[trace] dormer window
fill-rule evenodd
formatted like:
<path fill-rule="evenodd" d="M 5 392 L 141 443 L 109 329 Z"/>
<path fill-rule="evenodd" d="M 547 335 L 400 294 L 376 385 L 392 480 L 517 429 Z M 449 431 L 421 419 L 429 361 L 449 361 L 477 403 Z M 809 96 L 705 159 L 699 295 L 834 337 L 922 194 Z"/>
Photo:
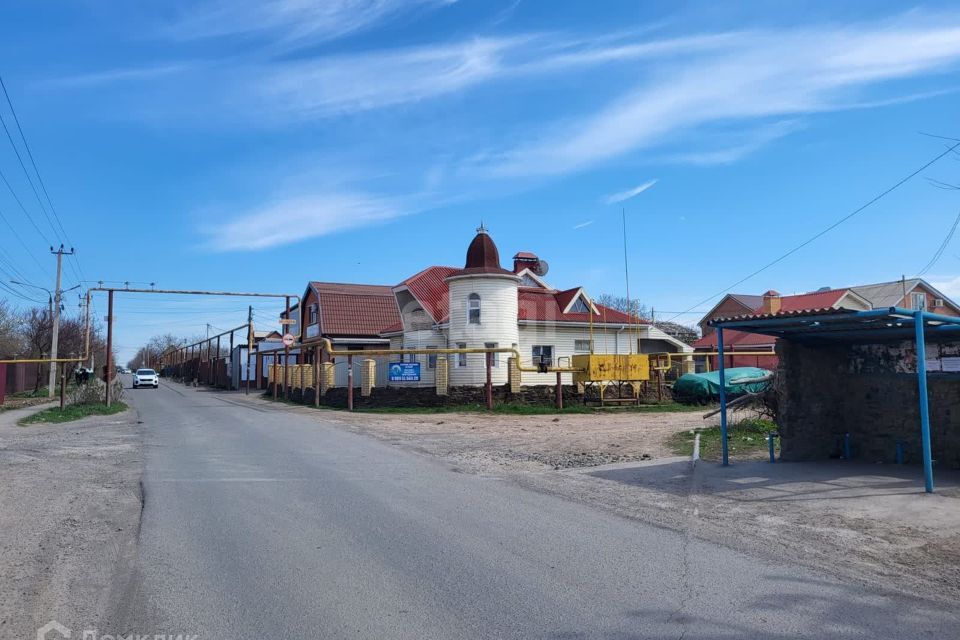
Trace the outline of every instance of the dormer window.
<path fill-rule="evenodd" d="M 572 305 L 569 310 L 570 313 L 589 313 L 589 309 L 582 297 L 578 297 Z"/>
<path fill-rule="evenodd" d="M 471 293 L 468 298 L 468 324 L 481 324 L 481 299 L 479 295 L 475 293 Z"/>
<path fill-rule="evenodd" d="M 527 287 L 539 287 L 540 285 L 528 274 L 524 274 L 521 279 L 520 286 Z"/>

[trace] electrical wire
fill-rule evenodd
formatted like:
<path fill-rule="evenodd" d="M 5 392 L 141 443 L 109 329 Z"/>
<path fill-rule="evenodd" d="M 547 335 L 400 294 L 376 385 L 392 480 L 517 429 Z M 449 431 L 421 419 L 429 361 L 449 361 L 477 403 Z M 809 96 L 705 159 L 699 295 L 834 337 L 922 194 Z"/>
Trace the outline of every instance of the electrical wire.
<path fill-rule="evenodd" d="M 921 277 L 927 273 L 939 260 L 948 245 L 952 239 L 960 222 L 960 212 L 958 214 L 944 239 L 931 259 L 916 275 L 916 277 Z"/>
<path fill-rule="evenodd" d="M 8 129 L 0 114 L 0 120 L 10 142 L 13 147 L 19 162 L 38 202 L 53 231 L 55 236 L 61 237 L 73 248 L 73 243 L 63 224 L 59 214 L 53 204 L 36 162 L 29 143 L 25 136 L 22 126 L 11 98 L 1 75 L 0 76 L 0 88 L 3 92 L 6 101 L 29 160 L 41 189 L 57 224 L 55 228 L 45 207 Z M 68 261 L 68 267 L 72 270 L 77 282 L 85 278 L 79 259 L 74 252 L 73 256 L 74 262 Z M 60 234 L 56 233 L 59 226 Z"/>
<path fill-rule="evenodd" d="M 727 293 L 735 287 L 758 275 L 792 255 L 857 215 L 897 189 L 960 147 L 960 141 L 948 148 L 920 167 L 901 179 L 860 206 L 822 230 L 789 250 L 780 256 L 720 291 L 696 303 L 688 311 L 707 303 L 712 300 Z M 682 312 L 671 317 L 668 321 L 676 319 Z"/>
<path fill-rule="evenodd" d="M 0 88 L 3 92 L 7 103 L 15 122 L 18 132 L 26 150 L 29 159 L 45 197 L 64 237 L 71 245 L 72 243 L 50 198 L 44 182 L 36 163 L 29 144 L 25 136 L 20 122 L 13 104 L 1 75 L 0 76 Z"/>
<path fill-rule="evenodd" d="M 34 253 L 33 253 L 17 231 L 5 216 L 2 210 L 0 210 L 0 218 L 7 226 L 13 235 L 41 270 L 49 276 L 50 274 L 49 270 L 40 262 Z"/>

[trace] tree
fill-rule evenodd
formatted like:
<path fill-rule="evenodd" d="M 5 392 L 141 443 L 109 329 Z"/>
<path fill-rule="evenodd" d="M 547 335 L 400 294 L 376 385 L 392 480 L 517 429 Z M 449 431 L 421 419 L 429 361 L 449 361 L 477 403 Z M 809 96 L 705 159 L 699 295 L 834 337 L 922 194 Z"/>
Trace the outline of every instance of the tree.
<path fill-rule="evenodd" d="M 653 325 L 667 334 L 687 344 L 691 344 L 700 337 L 696 328 L 669 321 L 657 321 L 654 318 Z M 596 303 L 622 312 L 627 313 L 628 303 L 625 297 L 608 294 L 602 294 L 595 299 Z M 653 318 L 652 310 L 645 305 L 635 300 L 631 300 L 629 305 L 633 310 L 633 315 L 642 318 Z"/>
<path fill-rule="evenodd" d="M 603 306 L 625 313 L 629 313 L 640 318 L 648 318 L 650 314 L 647 306 L 634 299 L 628 302 L 627 298 L 623 296 L 619 296 L 607 293 L 604 293 L 593 300 L 597 304 Z"/>
<path fill-rule="evenodd" d="M 10 358 L 22 352 L 23 348 L 23 340 L 20 332 L 19 319 L 16 313 L 11 309 L 6 300 L 0 300 L 0 358 Z"/>
<path fill-rule="evenodd" d="M 29 358 L 44 358 L 49 356 L 52 336 L 52 318 L 48 309 L 35 307 L 22 312 L 19 319 L 21 327 L 21 336 L 25 344 Z M 37 366 L 34 393 L 39 390 L 46 366 Z"/>

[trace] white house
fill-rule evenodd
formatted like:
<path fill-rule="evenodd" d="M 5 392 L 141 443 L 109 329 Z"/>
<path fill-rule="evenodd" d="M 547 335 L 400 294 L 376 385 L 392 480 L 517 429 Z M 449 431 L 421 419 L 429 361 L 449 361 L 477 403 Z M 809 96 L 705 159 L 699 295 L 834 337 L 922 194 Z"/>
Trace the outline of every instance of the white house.
<path fill-rule="evenodd" d="M 480 228 L 468 248 L 464 267 L 431 266 L 391 288 L 395 314 L 369 304 L 359 305 L 347 294 L 370 295 L 366 285 L 323 285 L 337 288 L 339 296 L 327 296 L 326 305 L 337 305 L 337 309 L 324 309 L 324 296 L 304 296 L 313 318 L 302 320 L 306 329 L 304 345 L 325 332 L 320 317 L 336 316 L 341 334 L 369 335 L 371 324 L 367 307 L 380 325 L 391 315 L 395 322 L 379 331 L 379 337 L 395 349 L 480 348 L 515 347 L 525 365 L 540 363 L 566 365 L 574 354 L 591 352 L 602 353 L 646 353 L 659 352 L 692 353 L 693 349 L 658 329 L 646 320 L 594 303 L 581 286 L 558 291 L 544 280 L 545 263 L 532 253 L 522 251 L 514 256 L 513 271 L 502 268 L 497 247 L 485 228 Z M 457 354 L 449 357 L 450 386 L 484 384 L 486 377 L 485 354 Z M 421 378 L 419 382 L 390 382 L 397 386 L 433 386 L 437 355 L 408 355 L 405 360 L 420 362 Z M 507 354 L 496 354 L 493 364 L 493 384 L 505 384 L 508 378 Z M 523 373 L 523 384 L 555 385 L 556 374 Z M 570 374 L 563 374 L 564 384 L 572 383 Z M 355 342 L 358 338 L 352 337 L 343 342 Z"/>

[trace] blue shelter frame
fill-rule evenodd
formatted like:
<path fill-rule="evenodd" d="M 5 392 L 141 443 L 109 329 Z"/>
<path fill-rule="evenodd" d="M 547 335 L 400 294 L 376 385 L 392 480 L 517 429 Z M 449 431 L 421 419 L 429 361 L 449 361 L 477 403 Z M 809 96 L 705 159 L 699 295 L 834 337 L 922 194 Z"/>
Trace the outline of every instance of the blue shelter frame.
<path fill-rule="evenodd" d="M 960 338 L 960 318 L 931 313 L 921 310 L 912 310 L 892 307 L 866 311 L 853 311 L 830 309 L 816 311 L 716 319 L 707 323 L 716 329 L 719 358 L 722 464 L 729 465 L 727 434 L 727 405 L 724 364 L 724 329 L 734 329 L 742 332 L 763 334 L 780 339 L 808 344 L 867 343 L 887 342 L 911 339 L 915 341 L 917 353 L 917 372 L 919 395 L 919 407 L 925 487 L 927 493 L 934 491 L 925 348 L 927 336 Z"/>

